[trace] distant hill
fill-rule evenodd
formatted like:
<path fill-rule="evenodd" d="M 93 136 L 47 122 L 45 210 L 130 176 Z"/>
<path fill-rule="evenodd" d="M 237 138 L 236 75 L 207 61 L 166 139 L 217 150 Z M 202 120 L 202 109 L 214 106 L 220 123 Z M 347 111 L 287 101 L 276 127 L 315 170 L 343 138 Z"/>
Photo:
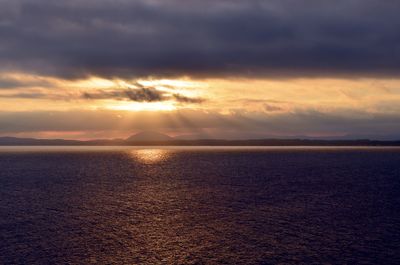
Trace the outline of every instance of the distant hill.
<path fill-rule="evenodd" d="M 196 134 L 188 134 L 176 136 L 175 135 L 174 140 L 191 140 L 208 139 L 213 139 L 212 137 L 206 134 L 200 133 Z"/>
<path fill-rule="evenodd" d="M 131 136 L 125 140 L 128 142 L 153 142 L 170 141 L 175 139 L 167 135 L 161 133 L 150 131 L 144 131 Z"/>
<path fill-rule="evenodd" d="M 79 141 L 72 140 L 56 139 L 41 139 L 27 138 L 7 137 L 0 137 L 0 145 L 10 146 L 17 145 L 15 146 L 32 145 L 79 145 L 82 143 Z"/>
<path fill-rule="evenodd" d="M 329 140 L 307 139 L 261 139 L 239 140 L 202 139 L 181 139 L 173 138 L 167 135 L 155 132 L 142 132 L 131 136 L 125 140 L 121 139 L 102 139 L 86 141 L 55 139 L 40 139 L 28 138 L 6 137 L 0 137 L 0 146 L 137 146 L 141 145 L 148 146 L 400 146 L 400 141 L 384 141 L 363 139 L 347 140 Z"/>

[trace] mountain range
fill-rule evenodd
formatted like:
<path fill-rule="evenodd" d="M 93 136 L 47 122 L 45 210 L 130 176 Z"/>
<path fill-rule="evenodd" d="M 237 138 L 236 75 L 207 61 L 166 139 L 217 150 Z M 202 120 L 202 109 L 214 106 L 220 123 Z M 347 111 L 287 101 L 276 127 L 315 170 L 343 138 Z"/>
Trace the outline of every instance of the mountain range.
<path fill-rule="evenodd" d="M 86 146 L 84 145 L 91 146 L 131 146 L 154 146 L 159 145 L 164 146 L 168 145 L 177 146 L 400 146 L 400 140 L 396 141 L 386 141 L 363 139 L 348 140 L 338 139 L 334 140 L 318 139 L 261 139 L 235 140 L 211 139 L 192 139 L 190 137 L 171 137 L 165 134 L 154 132 L 141 132 L 124 139 L 103 139 L 83 141 L 79 140 L 51 139 L 20 138 L 14 137 L 0 137 L 0 146 Z"/>

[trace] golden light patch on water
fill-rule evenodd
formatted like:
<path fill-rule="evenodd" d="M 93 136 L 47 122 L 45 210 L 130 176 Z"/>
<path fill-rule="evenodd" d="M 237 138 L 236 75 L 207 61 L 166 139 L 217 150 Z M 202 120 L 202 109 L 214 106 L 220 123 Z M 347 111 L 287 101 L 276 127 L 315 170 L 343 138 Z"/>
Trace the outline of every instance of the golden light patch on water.
<path fill-rule="evenodd" d="M 148 164 L 150 164 L 162 162 L 166 160 L 170 157 L 171 153 L 171 151 L 166 149 L 160 149 L 156 148 L 154 149 L 141 149 L 132 151 L 131 154 L 135 159 L 141 162 Z"/>

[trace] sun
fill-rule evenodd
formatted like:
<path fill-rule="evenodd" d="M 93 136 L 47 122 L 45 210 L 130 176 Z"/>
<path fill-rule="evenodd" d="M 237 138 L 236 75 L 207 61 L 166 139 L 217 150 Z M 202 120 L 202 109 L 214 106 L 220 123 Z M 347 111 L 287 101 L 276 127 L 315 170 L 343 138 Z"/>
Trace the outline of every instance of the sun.
<path fill-rule="evenodd" d="M 173 111 L 177 109 L 177 108 L 173 102 L 169 102 L 165 101 L 166 102 L 121 102 L 113 104 L 107 105 L 106 108 L 109 109 L 113 110 L 132 111 Z"/>

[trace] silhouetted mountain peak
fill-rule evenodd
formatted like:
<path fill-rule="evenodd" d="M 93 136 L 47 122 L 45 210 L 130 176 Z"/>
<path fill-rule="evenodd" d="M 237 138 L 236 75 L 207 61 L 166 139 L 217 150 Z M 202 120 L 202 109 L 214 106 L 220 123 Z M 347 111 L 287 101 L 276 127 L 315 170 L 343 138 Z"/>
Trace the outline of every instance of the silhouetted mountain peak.
<path fill-rule="evenodd" d="M 125 139 L 130 142 L 134 142 L 143 141 L 141 142 L 148 141 L 168 141 L 173 140 L 173 138 L 165 134 L 160 133 L 151 131 L 143 131 L 145 132 L 140 132 L 129 137 L 130 138 Z"/>

